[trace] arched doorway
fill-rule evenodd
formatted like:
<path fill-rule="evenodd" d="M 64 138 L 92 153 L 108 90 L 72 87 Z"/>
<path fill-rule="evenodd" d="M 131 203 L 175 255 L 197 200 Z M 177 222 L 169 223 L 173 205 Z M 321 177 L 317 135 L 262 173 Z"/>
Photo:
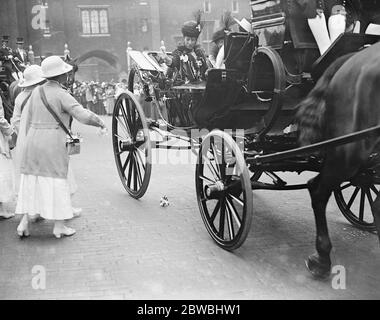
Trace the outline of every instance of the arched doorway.
<path fill-rule="evenodd" d="M 109 52 L 102 50 L 93 50 L 83 54 L 79 56 L 74 59 L 79 68 L 78 72 L 76 74 L 76 79 L 80 81 L 85 81 L 110 82 L 111 80 L 118 81 L 120 72 L 123 71 L 118 57 L 114 55 Z"/>

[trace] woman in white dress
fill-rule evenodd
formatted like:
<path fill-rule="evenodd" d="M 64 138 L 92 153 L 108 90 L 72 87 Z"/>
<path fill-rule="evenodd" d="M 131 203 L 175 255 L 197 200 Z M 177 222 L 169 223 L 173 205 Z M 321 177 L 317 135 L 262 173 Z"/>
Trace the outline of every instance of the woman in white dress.
<path fill-rule="evenodd" d="M 26 119 L 25 115 L 28 113 L 28 102 L 32 92 L 37 85 L 45 81 L 46 79 L 42 77 L 42 71 L 40 66 L 36 65 L 31 65 L 25 69 L 23 74 L 23 78 L 18 85 L 20 88 L 24 88 L 22 92 L 18 94 L 15 100 L 15 105 L 12 117 L 10 121 L 14 129 L 17 134 L 17 140 L 16 147 L 13 152 L 13 157 L 15 169 L 15 178 L 16 190 L 18 190 L 20 177 L 20 156 L 23 149 L 24 144 L 26 135 L 25 129 Z"/>
<path fill-rule="evenodd" d="M 26 132 L 26 116 L 28 112 L 29 105 L 28 102 L 32 92 L 38 85 L 46 81 L 46 79 L 42 77 L 42 70 L 40 66 L 36 65 L 30 65 L 24 70 L 23 77 L 18 86 L 24 90 L 16 96 L 15 105 L 12 118 L 11 119 L 11 124 L 17 134 L 17 140 L 16 147 L 12 152 L 15 170 L 15 189 L 17 192 L 19 188 L 20 176 L 21 152 L 25 143 Z M 70 190 L 70 194 L 73 196 L 77 189 L 77 185 L 72 171 L 69 165 L 68 172 L 68 178 Z M 73 208 L 73 212 L 75 217 L 79 216 L 82 210 L 79 208 Z"/>
<path fill-rule="evenodd" d="M 45 219 L 54 221 L 53 233 L 58 239 L 62 236 L 70 236 L 74 234 L 75 230 L 64 225 L 65 220 L 73 218 L 68 177 L 69 156 L 66 145 L 67 135 L 42 101 L 40 87 L 51 109 L 68 129 L 71 116 L 83 124 L 95 126 L 105 129 L 105 124 L 96 114 L 84 108 L 60 85 L 67 80 L 67 73 L 72 70 L 72 66 L 65 63 L 59 56 L 50 56 L 43 61 L 41 65 L 43 76 L 47 82 L 32 92 L 29 102 L 28 112 L 26 116 L 26 140 L 21 156 L 20 170 L 21 174 L 20 185 L 16 210 L 16 214 L 24 214 L 17 229 L 19 236 L 28 236 L 28 217 L 38 214 Z"/>
<path fill-rule="evenodd" d="M 0 96 L 0 217 L 5 218 L 10 218 L 14 216 L 14 214 L 9 212 L 3 207 L 3 203 L 10 202 L 14 200 L 14 173 L 9 144 L 11 140 L 15 135 L 14 131 L 12 127 L 4 117 L 4 111 L 2 101 Z"/>

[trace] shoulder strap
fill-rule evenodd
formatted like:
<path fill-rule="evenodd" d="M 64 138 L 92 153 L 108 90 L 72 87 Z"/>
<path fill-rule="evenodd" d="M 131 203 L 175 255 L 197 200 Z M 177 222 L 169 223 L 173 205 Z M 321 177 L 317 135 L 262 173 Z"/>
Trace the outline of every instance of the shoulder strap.
<path fill-rule="evenodd" d="M 39 92 L 43 103 L 47 109 L 65 132 L 68 135 L 73 139 L 73 138 L 70 132 L 63 123 L 59 117 L 55 112 L 50 106 L 48 102 L 44 91 L 42 86 L 39 86 Z"/>
<path fill-rule="evenodd" d="M 22 112 L 24 108 L 32 93 L 33 92 L 30 92 L 22 103 L 21 106 L 21 112 Z"/>

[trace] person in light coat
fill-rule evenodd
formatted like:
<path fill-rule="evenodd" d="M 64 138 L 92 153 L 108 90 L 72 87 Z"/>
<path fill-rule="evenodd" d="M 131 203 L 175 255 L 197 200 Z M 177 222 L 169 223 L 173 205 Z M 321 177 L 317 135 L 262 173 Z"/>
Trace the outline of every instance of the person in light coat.
<path fill-rule="evenodd" d="M 42 218 L 54 221 L 53 233 L 57 238 L 74 235 L 75 230 L 65 225 L 65 220 L 73 218 L 68 177 L 69 157 L 66 145 L 67 135 L 42 102 L 40 91 L 35 89 L 30 98 L 26 124 L 26 141 L 21 154 L 20 173 L 21 171 L 20 185 L 16 210 L 16 214 L 24 214 L 17 228 L 18 236 L 29 236 L 28 218 L 39 214 Z M 97 115 L 81 106 L 74 97 L 69 94 L 61 85 L 67 81 L 67 73 L 72 70 L 72 66 L 65 63 L 59 56 L 51 56 L 43 60 L 41 65 L 43 77 L 48 80 L 41 87 L 46 96 L 49 105 L 60 118 L 64 125 L 68 128 L 71 116 L 83 124 L 99 127 L 106 130 L 105 124 Z"/>
<path fill-rule="evenodd" d="M 4 110 L 1 98 L 0 96 L 0 218 L 10 218 L 14 216 L 14 214 L 9 212 L 3 207 L 3 203 L 13 202 L 14 198 L 14 176 L 13 167 L 10 150 L 10 145 L 11 139 L 16 135 L 12 127 L 4 117 Z"/>

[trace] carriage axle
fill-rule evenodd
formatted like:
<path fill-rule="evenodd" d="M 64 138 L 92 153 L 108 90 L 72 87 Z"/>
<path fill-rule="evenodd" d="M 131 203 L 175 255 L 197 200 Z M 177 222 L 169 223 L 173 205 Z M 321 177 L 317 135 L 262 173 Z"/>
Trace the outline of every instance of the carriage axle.
<path fill-rule="evenodd" d="M 214 199 L 218 199 L 222 197 L 220 196 L 223 196 L 226 189 L 224 184 L 222 181 L 218 181 L 213 184 L 206 185 L 204 188 L 204 194 L 205 194 L 207 199 L 209 200 Z"/>
<path fill-rule="evenodd" d="M 136 142 L 131 139 L 127 139 L 129 140 L 121 141 L 120 140 L 119 147 L 122 152 L 123 151 L 132 151 L 136 146 Z"/>

